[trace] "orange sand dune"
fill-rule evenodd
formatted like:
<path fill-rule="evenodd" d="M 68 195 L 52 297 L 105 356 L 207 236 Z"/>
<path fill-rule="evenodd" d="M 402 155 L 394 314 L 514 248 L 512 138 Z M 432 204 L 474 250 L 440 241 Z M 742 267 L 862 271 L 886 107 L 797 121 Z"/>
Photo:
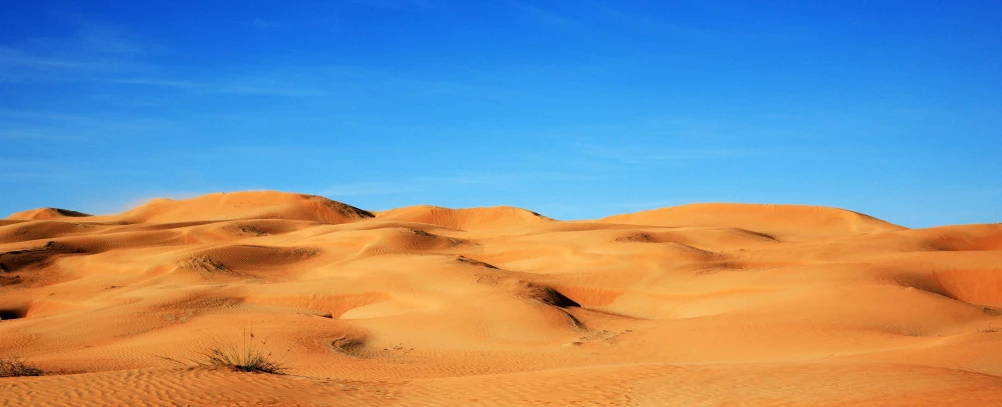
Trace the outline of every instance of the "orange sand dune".
<path fill-rule="evenodd" d="M 133 223 L 163 223 L 211 221 L 241 219 L 269 219 L 306 220 L 327 223 L 342 223 L 372 217 L 372 213 L 319 196 L 277 193 L 266 191 L 251 191 L 249 192 L 223 193 L 211 194 L 185 200 L 155 199 L 139 207 L 116 216 L 106 217 L 107 220 L 115 220 Z"/>
<path fill-rule="evenodd" d="M 20 212 L 11 215 L 6 219 L 11 220 L 46 220 L 61 219 L 79 217 L 89 217 L 91 215 L 80 212 L 64 209 L 56 208 L 39 208 Z"/>
<path fill-rule="evenodd" d="M 454 209 L 424 205 L 400 208 L 378 213 L 377 217 L 381 219 L 431 224 L 455 229 L 470 230 L 509 228 L 542 223 L 551 220 L 536 213 L 519 208 L 501 206 L 497 207 L 483 208 Z"/>
<path fill-rule="evenodd" d="M 613 216 L 602 219 L 598 222 L 680 227 L 685 226 L 712 227 L 729 227 L 745 229 L 783 239 L 804 239 L 839 236 L 901 229 L 902 227 L 858 213 L 834 208 L 796 205 L 769 205 L 708 203 L 706 204 L 693 204 Z"/>
<path fill-rule="evenodd" d="M 53 207 L 24 211 L 0 221 L 0 359 L 19 356 L 47 372 L 45 376 L 0 378 L 0 405 L 102 405 L 511 406 L 515 405 L 706 406 L 883 406 L 1002 405 L 1002 224 L 949 226 L 912 230 L 842 209 L 787 205 L 698 204 L 613 216 L 595 221 L 560 222 L 517 207 L 454 209 L 420 205 L 374 213 L 316 196 L 270 192 L 237 192 L 177 200 L 158 199 L 119 215 L 93 216 Z M 222 343 L 240 345 L 249 340 L 287 366 L 286 375 L 241 372 L 203 365 L 205 351 Z"/>

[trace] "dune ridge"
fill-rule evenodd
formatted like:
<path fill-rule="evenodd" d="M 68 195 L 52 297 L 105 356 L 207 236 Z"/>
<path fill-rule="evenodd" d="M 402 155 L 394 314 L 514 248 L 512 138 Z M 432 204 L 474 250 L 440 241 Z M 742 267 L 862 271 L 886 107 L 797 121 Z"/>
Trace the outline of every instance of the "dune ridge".
<path fill-rule="evenodd" d="M 12 214 L 6 218 L 9 220 L 55 220 L 69 218 L 88 217 L 93 215 L 71 210 L 58 208 L 38 208 L 36 209 L 28 210 Z"/>
<path fill-rule="evenodd" d="M 302 220 L 336 224 L 374 217 L 372 213 L 346 204 L 318 196 L 284 193 L 273 191 L 249 191 L 245 192 L 215 193 L 188 199 L 178 200 L 159 198 L 124 213 L 108 217 L 105 219 L 137 223 L 166 223 L 247 219 L 269 219 Z"/>
<path fill-rule="evenodd" d="M 701 227 L 730 227 L 750 230 L 767 236 L 800 240 L 812 238 L 829 237 L 906 229 L 861 213 L 836 208 L 801 205 L 716 203 L 700 203 L 655 209 L 634 213 L 610 216 L 599 220 L 601 222 L 676 227 L 690 226 Z"/>
<path fill-rule="evenodd" d="M 381 219 L 422 223 L 463 230 L 477 230 L 497 228 L 505 228 L 544 223 L 553 220 L 537 213 L 519 208 L 504 206 L 477 208 L 454 209 L 427 205 L 421 205 L 394 209 L 378 213 L 377 218 Z"/>
<path fill-rule="evenodd" d="M 183 200 L 157 199 L 119 214 L 93 216 L 65 209 L 43 208 L 18 212 L 0 222 L 0 359 L 19 355 L 49 373 L 41 377 L 0 378 L 0 405 L 63 405 L 70 396 L 76 405 L 549 405 L 661 406 L 666 405 L 839 405 L 997 405 L 1002 384 L 1002 224 L 946 226 L 913 230 L 844 209 L 798 205 L 692 204 L 582 221 L 558 221 L 525 209 L 504 206 L 456 209 L 422 205 L 373 212 L 318 196 L 269 191 L 210 194 Z M 249 374 L 197 365 L 198 353 L 221 342 L 239 343 L 248 330 L 290 369 L 287 376 Z"/>

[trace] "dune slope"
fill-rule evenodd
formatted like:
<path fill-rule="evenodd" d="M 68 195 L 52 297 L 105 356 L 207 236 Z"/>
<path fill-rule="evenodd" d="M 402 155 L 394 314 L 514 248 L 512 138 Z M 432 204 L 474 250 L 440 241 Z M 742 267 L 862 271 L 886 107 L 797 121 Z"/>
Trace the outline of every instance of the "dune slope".
<path fill-rule="evenodd" d="M 902 229 L 902 227 L 859 213 L 835 208 L 798 205 L 704 203 L 664 208 L 629 214 L 617 215 L 603 219 L 599 222 L 678 227 L 684 226 L 741 228 L 761 233 L 770 237 L 799 240 L 823 237 L 831 237 Z"/>
<path fill-rule="evenodd" d="M 520 208 L 502 206 L 483 208 L 474 208 L 454 209 L 424 205 L 400 208 L 378 213 L 377 217 L 381 219 L 423 223 L 461 230 L 474 230 L 523 227 L 547 222 L 552 220 L 536 213 Z"/>
<path fill-rule="evenodd" d="M 758 406 L 997 405 L 1002 382 L 1002 224 L 950 226 L 912 230 L 842 209 L 786 205 L 696 204 L 614 216 L 594 221 L 560 222 L 523 209 L 507 207 L 455 209 L 419 205 L 374 213 L 322 197 L 267 191 L 210 194 L 186 200 L 155 200 L 119 215 L 92 216 L 53 207 L 20 212 L 0 222 L 0 360 L 17 356 L 45 370 L 45 376 L 0 378 L 0 405 L 198 405 L 483 405 L 598 405 L 621 406 L 708 405 Z M 252 374 L 204 365 L 207 349 L 250 342 L 286 367 L 286 375 Z"/>
<path fill-rule="evenodd" d="M 343 223 L 373 217 L 369 212 L 319 196 L 280 193 L 272 191 L 251 191 L 249 192 L 223 193 L 211 194 L 185 200 L 155 199 L 139 207 L 109 219 L 119 220 L 134 223 L 163 223 L 211 221 L 241 219 L 269 219 L 306 220 L 325 223 Z"/>

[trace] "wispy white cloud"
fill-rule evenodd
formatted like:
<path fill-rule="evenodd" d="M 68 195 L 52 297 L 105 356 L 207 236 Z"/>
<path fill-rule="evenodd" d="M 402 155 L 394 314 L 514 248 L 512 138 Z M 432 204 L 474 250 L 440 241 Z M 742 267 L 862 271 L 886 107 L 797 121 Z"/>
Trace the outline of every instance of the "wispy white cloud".
<path fill-rule="evenodd" d="M 243 95 L 284 96 L 288 97 L 326 95 L 330 93 L 321 86 L 290 82 L 277 77 L 255 76 L 251 77 L 222 80 L 183 80 L 136 77 L 110 78 L 103 82 L 114 84 L 170 88 L 194 92 L 217 94 Z"/>
<path fill-rule="evenodd" d="M 73 80 L 85 77 L 119 74 L 141 70 L 143 65 L 138 58 L 145 53 L 142 46 L 130 40 L 119 30 L 110 25 L 94 21 L 79 21 L 76 31 L 72 35 L 64 37 L 39 37 L 26 39 L 19 43 L 0 46 L 0 82 L 60 81 Z"/>
<path fill-rule="evenodd" d="M 16 183 L 41 181 L 52 182 L 63 182 L 80 180 L 89 177 L 141 176 L 148 174 L 149 170 L 140 168 L 134 165 L 121 165 L 124 163 L 115 163 L 119 165 L 110 165 L 106 162 L 98 162 L 85 160 L 75 161 L 70 161 L 62 159 L 11 159 L 7 160 L 0 160 L 0 183 Z"/>
<path fill-rule="evenodd" d="M 760 148 L 661 148 L 649 146 L 620 146 L 589 144 L 579 146 L 581 152 L 586 155 L 598 158 L 633 164 L 637 164 L 676 161 L 708 160 L 713 159 L 757 156 L 768 151 Z"/>
<path fill-rule="evenodd" d="M 669 30 L 680 32 L 684 29 L 665 20 L 656 18 L 650 15 L 613 6 L 617 3 L 602 2 L 591 0 L 583 0 L 572 2 L 557 2 L 543 5 L 539 2 L 531 2 L 510 0 L 506 3 L 520 12 L 527 18 L 543 26 L 558 29 L 572 29 L 593 30 L 597 27 L 622 28 L 657 33 Z"/>
<path fill-rule="evenodd" d="M 97 136 L 104 139 L 119 137 L 133 137 L 153 131 L 169 130 L 175 124 L 169 120 L 151 117 L 137 117 L 133 116 L 121 117 L 105 114 L 101 115 L 89 114 L 67 113 L 57 111 L 0 109 L 0 139 L 42 141 L 66 141 L 70 140 L 85 141 Z"/>
<path fill-rule="evenodd" d="M 16 43 L 0 44 L 0 83 L 59 83 L 70 82 L 153 88 L 169 91 L 206 94 L 285 97 L 290 98 L 325 96 L 366 89 L 450 96 L 502 97 L 512 93 L 512 88 L 470 79 L 418 78 L 384 70 L 353 66 L 335 66 L 278 61 L 268 66 L 228 66 L 209 72 L 194 72 L 159 62 L 154 47 L 130 36 L 126 31 L 105 23 L 80 20 L 78 29 L 69 36 L 26 39 Z M 430 2 L 377 2 L 368 5 L 376 7 L 434 7 Z M 278 21 L 260 19 L 247 22 L 262 28 L 280 26 Z"/>
<path fill-rule="evenodd" d="M 11 182 L 17 182 L 58 179 L 62 174 L 58 169 L 58 163 L 51 160 L 10 158 L 0 160 L 0 181 Z"/>
<path fill-rule="evenodd" d="M 0 140 L 23 140 L 35 142 L 47 141 L 47 142 L 75 140 L 81 138 L 73 134 L 69 134 L 59 129 L 49 126 L 41 126 L 9 125 L 0 121 Z"/>
<path fill-rule="evenodd" d="M 86 82 L 133 86 L 158 87 L 197 92 L 241 95 L 294 96 L 322 95 L 328 92 L 319 86 L 289 79 L 298 77 L 294 73 L 251 72 L 245 75 L 231 75 L 219 78 L 203 78 L 177 77 L 170 74 L 172 67 L 159 65 L 151 61 L 150 55 L 140 41 L 133 40 L 121 30 L 108 24 L 84 20 L 79 22 L 77 30 L 70 36 L 60 37 L 31 38 L 15 44 L 0 45 L 0 82 L 32 83 L 37 82 Z M 272 26 L 277 23 L 264 20 L 255 20 L 255 24 Z"/>
<path fill-rule="evenodd" d="M 200 88 L 210 93 L 214 93 L 238 95 L 284 96 L 294 97 L 297 96 L 310 96 L 325 95 L 329 92 L 319 87 L 308 87 L 293 83 L 284 83 L 279 80 L 267 78 L 255 78 L 246 80 L 229 83 L 222 83 L 206 84 Z"/>
<path fill-rule="evenodd" d="M 197 82 L 182 80 L 161 79 L 141 77 L 121 77 L 108 79 L 104 82 L 115 84 L 132 85 L 179 88 L 199 88 L 205 85 Z"/>
<path fill-rule="evenodd" d="M 519 11 L 527 18 L 541 25 L 553 28 L 562 29 L 577 28 L 585 26 L 584 22 L 568 14 L 555 11 L 525 2 L 517 1 L 509 1 L 508 3 L 514 8 Z"/>
<path fill-rule="evenodd" d="M 11 120 L 15 119 L 28 120 L 60 121 L 71 122 L 80 122 L 92 120 L 90 117 L 81 115 L 59 113 L 43 111 L 22 110 L 8 109 L 0 109 L 0 120 Z"/>

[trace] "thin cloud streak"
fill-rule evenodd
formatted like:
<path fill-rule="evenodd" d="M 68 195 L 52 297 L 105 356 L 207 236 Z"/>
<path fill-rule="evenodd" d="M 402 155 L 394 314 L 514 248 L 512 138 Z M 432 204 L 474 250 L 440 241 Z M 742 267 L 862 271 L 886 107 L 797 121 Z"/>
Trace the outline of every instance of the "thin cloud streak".
<path fill-rule="evenodd" d="M 75 141 L 98 142 L 104 139 L 126 137 L 131 138 L 153 132 L 163 132 L 175 127 L 176 123 L 170 120 L 153 117 L 126 116 L 107 114 L 90 114 L 8 109 L 0 109 L 0 139 L 13 139 L 43 141 Z"/>
<path fill-rule="evenodd" d="M 325 95 L 328 91 L 299 83 L 290 82 L 284 78 L 298 75 L 249 75 L 237 80 L 197 80 L 165 76 L 163 72 L 168 71 L 170 67 L 155 64 L 143 59 L 149 55 L 140 44 L 127 38 L 118 30 L 109 25 L 90 21 L 82 21 L 74 34 L 67 37 L 29 39 L 16 46 L 0 46 L 0 82 L 15 83 L 60 82 L 89 82 L 125 85 L 172 88 L 210 93 L 245 95 L 292 96 Z"/>
<path fill-rule="evenodd" d="M 586 27 L 581 21 L 564 14 L 559 13 L 534 5 L 518 1 L 510 1 L 507 3 L 522 13 L 526 18 L 546 27 L 564 30 Z"/>
<path fill-rule="evenodd" d="M 759 148 L 677 148 L 661 149 L 646 147 L 626 147 L 591 144 L 592 145 L 580 145 L 579 148 L 582 154 L 593 157 L 628 164 L 651 164 L 663 162 L 678 161 L 709 160 L 713 159 L 760 156 L 768 153 L 769 149 Z"/>
<path fill-rule="evenodd" d="M 123 78 L 113 78 L 106 81 L 107 83 L 129 85 L 151 86 L 158 87 L 183 88 L 198 88 L 204 86 L 203 84 L 189 81 L 151 78 L 133 77 L 127 77 Z"/>
<path fill-rule="evenodd" d="M 66 37 L 42 37 L 30 38 L 16 45 L 8 45 L 0 47 L 0 82 L 54 82 L 109 75 L 142 70 L 143 65 L 138 58 L 146 53 L 141 45 L 127 39 L 120 31 L 110 25 L 94 21 L 80 20 L 76 32 Z"/>
<path fill-rule="evenodd" d="M 506 2 L 527 18 L 543 26 L 555 29 L 566 30 L 585 30 L 592 31 L 598 27 L 637 30 L 653 34 L 669 31 L 684 33 L 690 31 L 677 25 L 642 14 L 628 11 L 596 1 L 580 1 L 569 3 L 555 3 L 569 5 L 560 9 L 540 6 L 534 3 L 519 1 Z"/>
<path fill-rule="evenodd" d="M 512 96 L 512 88 L 473 81 L 456 81 L 409 77 L 362 67 L 301 64 L 279 65 L 271 69 L 231 67 L 226 77 L 207 77 L 203 75 L 176 76 L 179 67 L 159 64 L 151 61 L 152 57 L 141 43 L 130 39 L 118 30 L 106 24 L 83 21 L 75 33 L 69 37 L 28 39 L 14 46 L 0 46 L 0 83 L 18 83 L 22 84 L 75 82 L 159 88 L 207 94 L 286 97 L 290 98 L 324 96 L 341 93 L 347 89 L 374 89 L 417 92 L 422 94 L 488 97 Z"/>

